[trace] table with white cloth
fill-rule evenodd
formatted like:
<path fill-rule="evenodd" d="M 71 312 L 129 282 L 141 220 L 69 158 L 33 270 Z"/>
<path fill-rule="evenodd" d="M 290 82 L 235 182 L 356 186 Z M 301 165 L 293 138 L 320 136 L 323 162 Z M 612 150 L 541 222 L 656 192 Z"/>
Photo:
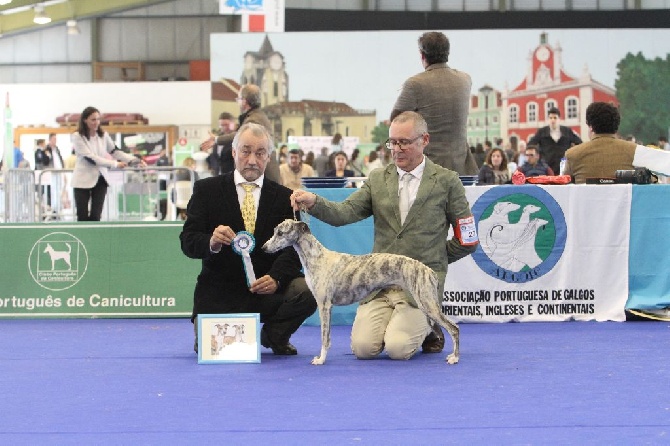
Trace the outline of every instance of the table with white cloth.
<path fill-rule="evenodd" d="M 481 243 L 476 253 L 450 265 L 442 303 L 443 310 L 454 320 L 463 322 L 549 321 L 572 320 L 625 320 L 625 309 L 655 310 L 670 307 L 670 279 L 667 270 L 670 263 L 670 209 L 664 205 L 670 197 L 670 185 L 629 185 L 625 185 L 489 186 L 466 186 L 466 194 L 477 223 Z M 314 235 L 330 250 L 362 255 L 371 251 L 373 242 L 373 218 L 336 228 L 309 216 L 309 225 Z M 351 324 L 356 310 L 356 304 L 333 308 L 333 324 Z M 315 189 L 311 191 L 331 200 L 342 201 L 356 189 Z M 313 315 L 306 324 L 319 324 L 318 315 Z"/>

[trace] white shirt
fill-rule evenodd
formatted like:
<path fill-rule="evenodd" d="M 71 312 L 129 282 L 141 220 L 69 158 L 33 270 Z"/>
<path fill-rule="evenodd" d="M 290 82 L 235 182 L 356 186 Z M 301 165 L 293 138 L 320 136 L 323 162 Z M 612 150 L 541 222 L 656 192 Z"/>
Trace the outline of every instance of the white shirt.
<path fill-rule="evenodd" d="M 409 181 L 409 209 L 412 206 L 416 198 L 426 163 L 426 159 L 425 155 L 422 161 L 413 171 L 407 172 L 397 167 L 397 171 L 399 176 L 399 197 L 403 184 L 402 179 L 403 175 L 408 173 L 412 174 L 413 178 Z"/>
<path fill-rule="evenodd" d="M 245 180 L 238 170 L 234 170 L 234 180 L 238 197 L 238 200 L 241 210 L 244 199 L 246 195 L 246 192 L 242 186 L 243 183 L 250 183 L 249 181 Z M 256 216 L 257 214 L 259 205 L 260 197 L 264 179 L 264 175 L 262 175 L 255 181 L 252 182 L 259 187 L 254 188 L 253 193 L 255 204 Z"/>

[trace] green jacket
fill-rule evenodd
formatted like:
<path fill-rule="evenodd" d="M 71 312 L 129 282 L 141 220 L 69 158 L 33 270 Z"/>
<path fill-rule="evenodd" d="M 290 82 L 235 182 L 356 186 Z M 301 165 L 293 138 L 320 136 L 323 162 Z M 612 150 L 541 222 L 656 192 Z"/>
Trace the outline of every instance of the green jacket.
<path fill-rule="evenodd" d="M 309 213 L 332 226 L 340 226 L 362 220 L 373 215 L 374 223 L 374 239 L 373 252 L 401 254 L 420 261 L 438 273 L 441 285 L 443 285 L 448 264 L 468 255 L 475 251 L 476 245 L 463 246 L 457 238 L 447 239 L 450 226 L 456 226 L 458 219 L 472 216 L 471 211 L 465 194 L 465 190 L 456 172 L 440 167 L 426 158 L 426 164 L 416 198 L 406 218 L 404 225 L 400 224 L 398 189 L 399 178 L 395 164 L 371 171 L 368 180 L 357 190 L 342 202 L 332 202 L 319 196 Z"/>

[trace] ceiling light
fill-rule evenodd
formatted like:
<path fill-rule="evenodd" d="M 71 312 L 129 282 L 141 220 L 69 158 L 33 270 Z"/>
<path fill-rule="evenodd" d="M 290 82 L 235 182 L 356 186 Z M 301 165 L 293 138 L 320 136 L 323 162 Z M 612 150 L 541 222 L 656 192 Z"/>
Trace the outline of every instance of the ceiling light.
<path fill-rule="evenodd" d="M 40 5 L 36 5 L 34 9 L 35 9 L 34 23 L 42 25 L 47 24 L 51 22 L 51 18 L 47 16 L 45 12 L 44 11 L 44 7 Z"/>
<path fill-rule="evenodd" d="M 79 35 L 80 33 L 80 29 L 79 29 L 77 21 L 73 19 L 66 21 L 67 33 L 69 35 Z"/>

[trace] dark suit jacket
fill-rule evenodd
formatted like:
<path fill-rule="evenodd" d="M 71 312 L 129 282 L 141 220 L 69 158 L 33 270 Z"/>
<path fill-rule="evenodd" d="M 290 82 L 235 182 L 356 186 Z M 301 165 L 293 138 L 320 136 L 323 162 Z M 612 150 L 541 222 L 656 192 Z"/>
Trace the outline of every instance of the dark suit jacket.
<path fill-rule="evenodd" d="M 189 258 L 202 259 L 202 269 L 198 277 L 194 295 L 193 317 L 201 313 L 230 313 L 238 311 L 244 299 L 260 298 L 256 295 L 249 292 L 241 256 L 235 253 L 230 246 L 223 246 L 220 252 L 216 254 L 210 253 L 209 243 L 213 229 L 219 225 L 229 225 L 236 233 L 245 229 L 232 172 L 226 174 L 197 181 L 187 208 L 187 219 L 180 235 L 181 249 Z M 256 244 L 251 257 L 257 279 L 266 274 L 280 282 L 280 293 L 292 279 L 301 276 L 301 265 L 297 254 L 292 247 L 274 254 L 267 254 L 260 248 L 272 236 L 275 226 L 286 219 L 292 219 L 294 215 L 290 202 L 291 190 L 269 180 L 265 179 L 262 187 L 254 236 Z"/>
<path fill-rule="evenodd" d="M 574 145 L 581 144 L 582 142 L 579 136 L 576 135 L 573 130 L 568 127 L 563 126 L 559 126 L 561 136 L 557 142 L 551 137 L 549 125 L 538 130 L 528 143 L 528 145 L 536 145 L 539 149 L 542 158 L 549 166 L 555 174 L 560 174 L 560 162 L 567 149 Z"/>

